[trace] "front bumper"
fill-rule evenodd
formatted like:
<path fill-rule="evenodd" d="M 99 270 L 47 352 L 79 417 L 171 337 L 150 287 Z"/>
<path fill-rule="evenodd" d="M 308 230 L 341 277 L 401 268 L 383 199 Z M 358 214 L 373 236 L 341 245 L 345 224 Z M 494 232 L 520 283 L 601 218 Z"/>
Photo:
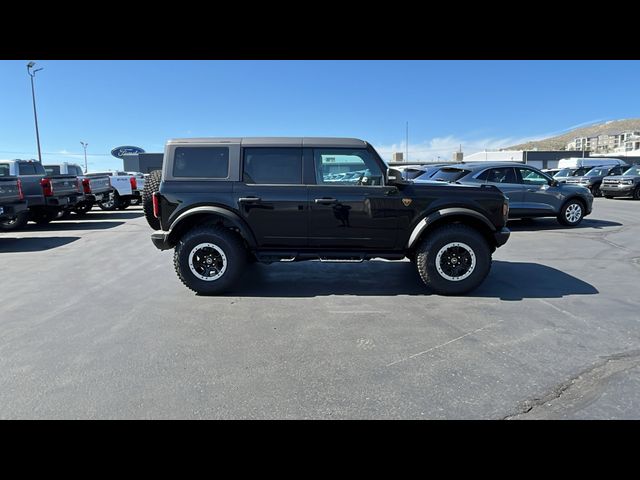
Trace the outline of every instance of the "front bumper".
<path fill-rule="evenodd" d="M 503 227 L 500 231 L 494 233 L 493 235 L 496 242 L 496 246 L 499 247 L 505 244 L 508 240 L 510 236 L 510 231 L 507 227 Z"/>
<path fill-rule="evenodd" d="M 636 185 L 628 185 L 623 185 L 617 186 L 605 185 L 601 185 L 600 190 L 603 195 L 619 197 L 624 196 L 632 196 Z"/>
<path fill-rule="evenodd" d="M 12 218 L 19 214 L 27 209 L 27 201 L 20 201 L 11 204 L 7 204 L 0 206 L 0 218 Z"/>
<path fill-rule="evenodd" d="M 169 242 L 169 236 L 171 232 L 160 230 L 152 232 L 151 237 L 152 243 L 160 250 L 168 250 L 174 247 Z"/>

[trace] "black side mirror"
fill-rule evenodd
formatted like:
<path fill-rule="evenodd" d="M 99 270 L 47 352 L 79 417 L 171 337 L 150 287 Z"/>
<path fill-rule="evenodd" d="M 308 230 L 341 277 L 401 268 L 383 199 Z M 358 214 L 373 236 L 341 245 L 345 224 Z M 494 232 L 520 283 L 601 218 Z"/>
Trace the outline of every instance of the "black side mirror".
<path fill-rule="evenodd" d="M 559 182 L 557 180 L 553 179 L 551 179 L 550 184 L 549 182 L 550 186 L 554 187 L 559 185 Z"/>
<path fill-rule="evenodd" d="M 404 179 L 401 171 L 396 169 L 388 168 L 387 173 L 387 185 L 403 185 L 411 183 L 411 182 Z"/>

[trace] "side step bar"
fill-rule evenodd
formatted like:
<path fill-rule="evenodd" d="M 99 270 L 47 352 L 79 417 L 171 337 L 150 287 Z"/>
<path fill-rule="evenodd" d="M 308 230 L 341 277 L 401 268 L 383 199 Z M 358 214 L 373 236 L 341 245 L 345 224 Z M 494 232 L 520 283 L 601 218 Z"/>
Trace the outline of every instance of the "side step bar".
<path fill-rule="evenodd" d="M 351 263 L 359 263 L 376 258 L 382 258 L 388 260 L 402 260 L 406 255 L 396 252 L 332 252 L 322 251 L 314 252 L 268 251 L 253 252 L 259 261 L 264 263 L 283 262 L 289 262 L 315 260 L 322 262 Z"/>

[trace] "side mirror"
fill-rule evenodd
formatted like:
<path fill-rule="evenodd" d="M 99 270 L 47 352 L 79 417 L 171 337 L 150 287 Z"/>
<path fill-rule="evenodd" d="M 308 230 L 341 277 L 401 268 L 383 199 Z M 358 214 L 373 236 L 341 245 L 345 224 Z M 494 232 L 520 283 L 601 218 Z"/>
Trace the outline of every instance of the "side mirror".
<path fill-rule="evenodd" d="M 559 182 L 557 180 L 553 179 L 549 182 L 550 186 L 554 187 L 559 185 Z"/>
<path fill-rule="evenodd" d="M 403 178 L 401 171 L 393 168 L 388 168 L 387 173 L 387 185 L 403 185 L 412 183 Z"/>

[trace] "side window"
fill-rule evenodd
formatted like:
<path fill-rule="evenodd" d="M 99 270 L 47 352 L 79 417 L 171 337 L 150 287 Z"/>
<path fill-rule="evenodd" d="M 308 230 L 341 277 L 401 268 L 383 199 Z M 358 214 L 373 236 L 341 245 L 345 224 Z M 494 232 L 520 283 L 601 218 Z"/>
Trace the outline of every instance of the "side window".
<path fill-rule="evenodd" d="M 621 175 L 622 173 L 622 167 L 614 167 L 611 171 L 609 175 Z"/>
<path fill-rule="evenodd" d="M 477 177 L 479 181 L 480 180 L 484 181 L 488 183 L 517 183 L 516 177 L 513 168 L 509 167 L 505 168 L 495 168 L 487 170 Z"/>
<path fill-rule="evenodd" d="M 224 179 L 228 177 L 229 173 L 229 151 L 227 147 L 176 147 L 174 156 L 173 171 L 173 177 L 192 177 L 205 178 Z"/>
<path fill-rule="evenodd" d="M 526 185 L 535 185 L 539 186 L 543 185 L 548 184 L 548 179 L 541 174 L 535 171 L 525 168 L 517 168 L 520 172 L 522 179 L 522 183 Z"/>
<path fill-rule="evenodd" d="M 371 154 L 366 150 L 359 149 L 355 150 L 343 149 L 314 149 L 314 162 L 316 174 L 316 183 L 330 185 L 361 185 L 378 186 L 383 185 L 383 173 Z"/>
<path fill-rule="evenodd" d="M 244 148 L 243 177 L 243 182 L 253 184 L 302 184 L 302 148 L 256 148 Z"/>
<path fill-rule="evenodd" d="M 69 169 L 69 174 L 70 174 L 78 176 L 84 175 L 82 173 L 82 171 L 79 167 L 75 166 L 70 166 Z"/>
<path fill-rule="evenodd" d="M 0 164 L 0 177 L 5 177 L 10 175 L 10 168 L 9 164 Z"/>

